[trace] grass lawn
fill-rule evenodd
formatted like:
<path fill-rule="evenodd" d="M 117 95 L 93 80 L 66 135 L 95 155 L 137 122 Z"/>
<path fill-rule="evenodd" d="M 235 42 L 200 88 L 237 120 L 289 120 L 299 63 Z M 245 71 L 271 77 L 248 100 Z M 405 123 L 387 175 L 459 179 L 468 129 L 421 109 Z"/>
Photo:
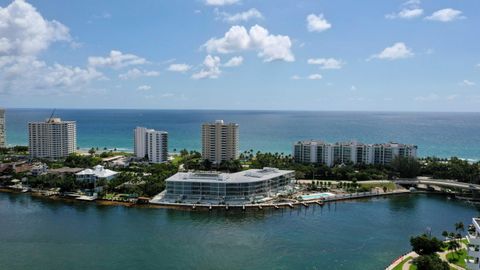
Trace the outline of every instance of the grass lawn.
<path fill-rule="evenodd" d="M 394 270 L 401 270 L 403 266 L 408 260 L 412 259 L 412 257 L 408 256 L 408 257 L 401 261 L 397 266 L 392 269 Z"/>
<path fill-rule="evenodd" d="M 447 254 L 447 258 L 449 262 L 464 268 L 466 268 L 466 265 L 465 260 L 467 257 L 467 253 L 466 249 L 462 249 L 456 252 L 452 252 Z"/>
<path fill-rule="evenodd" d="M 381 188 L 386 187 L 388 191 L 391 191 L 396 189 L 396 185 L 392 182 L 384 183 L 368 183 L 356 182 L 362 187 L 364 187 L 370 189 L 375 187 L 379 187 Z"/>

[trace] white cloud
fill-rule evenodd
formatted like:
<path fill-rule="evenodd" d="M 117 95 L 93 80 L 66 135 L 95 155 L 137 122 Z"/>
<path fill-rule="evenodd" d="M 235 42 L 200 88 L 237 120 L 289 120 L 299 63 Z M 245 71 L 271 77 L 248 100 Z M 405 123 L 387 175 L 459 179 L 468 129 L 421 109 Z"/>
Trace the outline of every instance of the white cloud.
<path fill-rule="evenodd" d="M 148 63 L 146 59 L 140 57 L 132 54 L 125 54 L 121 52 L 113 49 L 107 57 L 100 57 L 96 56 L 92 57 L 88 57 L 89 66 L 96 67 L 111 67 L 115 69 L 133 65 L 140 65 Z"/>
<path fill-rule="evenodd" d="M 343 61 L 332 58 L 319 58 L 315 59 L 311 58 L 312 59 L 308 59 L 307 62 L 309 64 L 316 65 L 320 65 L 320 68 L 323 69 L 341 69 L 344 64 Z"/>
<path fill-rule="evenodd" d="M 21 0 L 16 0 L 4 8 L 0 7 L 0 55 L 18 55 L 22 56 L 29 55 L 36 55 L 40 52 L 48 48 L 51 43 L 58 41 L 71 41 L 68 27 L 55 20 L 49 21 L 43 18 L 31 4 Z"/>
<path fill-rule="evenodd" d="M 194 79 L 199 79 L 210 78 L 214 79 L 218 78 L 221 73 L 220 66 L 220 57 L 216 56 L 207 55 L 204 60 L 203 64 L 203 68 L 198 72 L 193 74 L 192 77 Z"/>
<path fill-rule="evenodd" d="M 464 80 L 460 83 L 461 86 L 472 87 L 470 86 L 474 86 L 477 84 L 474 82 L 466 79 Z"/>
<path fill-rule="evenodd" d="M 216 6 L 221 6 L 234 4 L 240 2 L 240 0 L 205 0 L 205 4 L 207 5 Z"/>
<path fill-rule="evenodd" d="M 322 79 L 322 75 L 320 74 L 312 74 L 308 76 L 308 79 L 311 80 L 318 80 Z"/>
<path fill-rule="evenodd" d="M 420 16 L 424 13 L 423 9 L 419 8 L 407 8 L 403 9 L 397 13 L 388 14 L 384 16 L 388 19 L 398 19 L 396 18 L 405 19 L 412 19 Z"/>
<path fill-rule="evenodd" d="M 239 66 L 243 63 L 243 59 L 244 60 L 242 56 L 235 56 L 237 57 L 233 57 L 227 61 L 228 62 L 223 65 L 226 67 L 234 67 Z"/>
<path fill-rule="evenodd" d="M 168 68 L 169 71 L 178 72 L 184 73 L 185 72 L 191 69 L 191 66 L 187 64 L 181 63 L 179 64 L 171 64 Z"/>
<path fill-rule="evenodd" d="M 255 50 L 258 52 L 258 56 L 266 62 L 277 60 L 281 60 L 290 62 L 295 60 L 294 56 L 291 51 L 292 42 L 288 36 L 278 35 L 273 35 L 269 34 L 268 30 L 260 26 L 256 25 L 250 28 L 248 32 L 245 27 L 236 25 L 230 28 L 228 32 L 225 33 L 224 37 L 217 39 L 213 38 L 207 41 L 203 46 L 209 52 L 215 52 L 224 54 L 248 50 Z"/>
<path fill-rule="evenodd" d="M 47 50 L 53 42 L 68 42 L 72 43 L 68 28 L 56 20 L 48 21 L 30 4 L 21 0 L 15 0 L 4 8 L 0 7 L 0 93 L 19 94 L 49 94 L 67 90 L 71 92 L 82 90 L 92 81 L 104 78 L 102 74 L 91 67 L 85 68 L 64 65 L 57 63 L 50 65 L 37 58 L 41 52 Z"/>
<path fill-rule="evenodd" d="M 254 19 L 262 19 L 264 18 L 261 12 L 254 8 L 252 8 L 248 10 L 243 12 L 232 14 L 224 12 L 218 12 L 218 10 L 214 10 L 220 18 L 224 21 L 230 23 L 234 23 L 245 22 Z"/>
<path fill-rule="evenodd" d="M 325 19 L 323 14 L 316 15 L 315 14 L 311 14 L 306 17 L 307 22 L 307 27 L 308 31 L 313 32 L 321 32 L 331 28 L 332 25 Z"/>
<path fill-rule="evenodd" d="M 142 70 L 135 68 L 128 70 L 127 72 L 119 75 L 118 77 L 123 80 L 131 79 L 135 79 L 141 77 L 155 77 L 160 75 L 161 74 L 157 71 L 152 71 Z"/>
<path fill-rule="evenodd" d="M 152 87 L 149 85 L 140 85 L 137 89 L 137 90 L 144 91 L 151 90 Z"/>
<path fill-rule="evenodd" d="M 449 8 L 445 8 L 447 9 L 443 9 L 436 11 L 431 15 L 425 18 L 425 19 L 435 21 L 444 22 L 448 22 L 456 20 L 465 18 L 465 17 L 461 15 L 462 11 Z"/>
<path fill-rule="evenodd" d="M 434 93 L 431 93 L 425 96 L 418 96 L 414 98 L 414 101 L 422 102 L 435 101 L 439 99 L 441 97 Z"/>
<path fill-rule="evenodd" d="M 394 60 L 412 57 L 414 54 L 411 49 L 410 49 L 402 42 L 398 42 L 393 45 L 393 46 L 385 48 L 383 51 L 378 54 L 373 55 L 371 58 L 374 58 L 388 60 Z"/>

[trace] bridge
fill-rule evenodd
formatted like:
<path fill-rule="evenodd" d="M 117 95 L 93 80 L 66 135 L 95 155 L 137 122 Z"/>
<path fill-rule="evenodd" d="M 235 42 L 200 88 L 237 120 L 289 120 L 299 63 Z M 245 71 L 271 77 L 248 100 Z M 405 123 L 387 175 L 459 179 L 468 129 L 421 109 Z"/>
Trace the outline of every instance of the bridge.
<path fill-rule="evenodd" d="M 451 188 L 468 190 L 473 191 L 480 191 L 480 185 L 476 184 L 465 183 L 456 181 L 457 180 L 441 179 L 416 178 L 412 179 L 399 179 L 392 181 L 395 183 L 401 185 L 407 185 L 416 186 L 420 184 L 422 184 L 428 186 L 436 186 L 444 188 Z"/>

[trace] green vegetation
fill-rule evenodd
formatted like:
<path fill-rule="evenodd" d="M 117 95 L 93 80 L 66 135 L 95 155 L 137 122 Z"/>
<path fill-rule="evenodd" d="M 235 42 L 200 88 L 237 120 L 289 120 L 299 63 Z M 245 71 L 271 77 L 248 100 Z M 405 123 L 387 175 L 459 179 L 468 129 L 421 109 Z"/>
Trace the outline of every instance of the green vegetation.
<path fill-rule="evenodd" d="M 393 268 L 393 270 L 402 270 L 405 263 L 413 258 L 409 256 L 407 257 L 401 261 L 398 265 Z"/>
<path fill-rule="evenodd" d="M 465 260 L 467 257 L 467 253 L 466 249 L 461 249 L 447 254 L 446 257 L 449 262 L 464 268 L 466 268 L 466 264 Z"/>

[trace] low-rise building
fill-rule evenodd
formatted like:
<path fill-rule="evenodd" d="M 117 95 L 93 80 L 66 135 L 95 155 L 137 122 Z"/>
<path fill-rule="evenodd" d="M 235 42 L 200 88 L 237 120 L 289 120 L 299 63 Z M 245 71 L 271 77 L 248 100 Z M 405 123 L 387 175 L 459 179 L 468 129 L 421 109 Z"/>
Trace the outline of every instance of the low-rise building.
<path fill-rule="evenodd" d="M 417 146 L 413 145 L 396 143 L 372 144 L 366 144 L 355 142 L 346 142 L 328 143 L 317 140 L 312 140 L 308 141 L 300 141 L 295 143 L 293 149 L 293 155 L 296 162 L 301 163 L 313 163 L 324 164 L 331 166 L 338 164 L 345 164 L 349 163 L 356 164 L 390 164 L 393 159 L 398 156 L 403 157 L 417 157 Z"/>
<path fill-rule="evenodd" d="M 91 169 L 86 169 L 79 172 L 75 174 L 77 182 L 78 181 L 91 183 L 95 183 L 98 181 L 103 179 L 107 181 L 109 181 L 115 178 L 118 174 L 119 173 L 108 169 L 105 169 L 104 166 L 98 165 Z"/>
<path fill-rule="evenodd" d="M 294 179 L 294 171 L 286 170 L 281 170 L 274 168 L 265 168 L 261 169 L 254 169 L 233 173 L 207 172 L 180 172 L 172 176 L 166 180 L 166 192 L 164 198 L 171 201 L 188 201 L 192 202 L 201 201 L 220 203 L 224 202 L 235 201 L 251 202 L 261 200 L 268 197 L 274 197 L 279 194 L 285 193 L 291 190 Z"/>

